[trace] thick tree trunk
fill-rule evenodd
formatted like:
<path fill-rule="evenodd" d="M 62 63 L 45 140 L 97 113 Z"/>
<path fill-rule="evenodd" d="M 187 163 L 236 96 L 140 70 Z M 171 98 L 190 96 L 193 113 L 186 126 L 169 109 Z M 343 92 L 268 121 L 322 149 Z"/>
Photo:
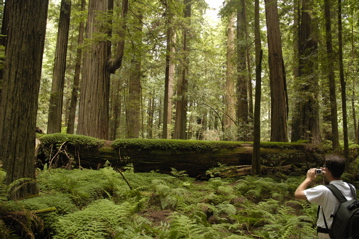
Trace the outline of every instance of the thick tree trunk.
<path fill-rule="evenodd" d="M 189 53 L 188 41 L 189 37 L 188 27 L 183 30 L 183 53 L 184 57 L 183 61 L 181 81 L 180 79 L 177 84 L 178 86 L 176 106 L 175 126 L 173 139 L 186 139 L 187 137 L 186 131 L 187 125 L 187 111 L 188 105 L 187 107 L 188 101 L 188 83 L 189 61 L 188 57 Z M 190 26 L 191 8 L 191 0 L 184 0 L 185 9 L 184 10 L 184 16 Z"/>
<path fill-rule="evenodd" d="M 206 170 L 222 165 L 239 167 L 244 165 L 248 166 L 252 164 L 252 158 L 253 148 L 252 144 L 239 144 L 222 142 L 216 143 L 203 141 L 155 140 L 120 140 L 113 142 L 107 141 L 102 147 L 89 147 L 85 145 L 77 145 L 76 147 L 69 141 L 66 143 L 56 143 L 56 145 L 62 145 L 61 149 L 55 148 L 55 142 L 43 144 L 44 152 L 50 152 L 53 150 L 51 155 L 39 155 L 43 163 L 47 163 L 49 167 L 64 167 L 75 168 L 79 167 L 96 169 L 101 168 L 110 163 L 113 168 L 121 168 L 129 164 L 132 164 L 136 172 L 143 172 L 158 171 L 162 173 L 170 173 L 172 168 L 179 170 L 184 170 L 192 177 L 200 177 L 206 174 Z M 259 156 L 263 161 L 262 167 L 278 167 L 291 165 L 295 168 L 317 167 L 322 161 L 320 154 L 321 150 L 316 148 L 318 155 L 313 155 L 311 151 L 307 151 L 305 144 L 292 144 L 294 145 L 278 146 L 273 145 L 268 148 L 260 146 L 259 151 Z M 223 144 L 212 148 L 210 144 Z M 69 155 L 73 155 L 70 160 Z M 142 147 L 142 141 L 145 147 Z"/>
<path fill-rule="evenodd" d="M 265 0 L 266 23 L 268 31 L 267 33 L 270 76 L 271 102 L 271 141 L 288 142 L 287 129 L 287 122 L 288 104 L 285 75 L 284 64 L 282 54 L 281 34 L 280 34 L 278 10 L 277 7 L 277 0 Z"/>
<path fill-rule="evenodd" d="M 0 159 L 3 162 L 6 173 L 6 183 L 9 184 L 19 179 L 24 178 L 35 179 L 34 155 L 35 153 L 35 136 L 36 120 L 41 73 L 42 57 L 43 53 L 45 36 L 48 4 L 48 0 L 30 0 L 18 1 L 10 0 L 5 2 L 9 11 L 8 34 L 6 53 L 5 68 L 3 82 L 3 95 L 0 108 L 0 140 L 1 144 Z M 9 196 L 15 199 L 36 194 L 35 180 L 30 183 L 21 184 L 21 188 Z"/>
<path fill-rule="evenodd" d="M 295 106 L 293 111 L 292 128 L 292 135 L 291 140 L 294 142 L 298 140 L 307 140 L 318 145 L 321 141 L 321 138 L 319 120 L 319 104 L 318 100 L 319 90 L 317 67 L 317 43 L 315 35 L 314 24 L 310 12 L 312 8 L 310 2 L 306 1 L 302 1 L 302 8 L 300 13 L 298 37 L 299 41 L 298 50 L 298 61 L 299 59 L 298 77 L 296 78 L 295 89 L 300 97 L 296 98 Z"/>
<path fill-rule="evenodd" d="M 115 72 L 121 65 L 124 51 L 125 37 L 125 27 L 126 21 L 124 20 L 119 28 L 119 33 L 120 39 L 114 53 L 114 58 L 111 58 L 111 42 L 107 39 L 98 39 L 98 33 L 112 33 L 107 27 L 107 24 L 101 20 L 100 14 L 107 14 L 112 11 L 114 1 L 110 0 L 99 1 L 95 0 L 90 0 L 89 5 L 86 35 L 87 39 L 91 39 L 89 47 L 84 52 L 84 64 L 82 72 L 81 91 L 81 96 L 79 108 L 79 120 L 77 133 L 98 138 L 108 139 L 109 135 L 109 104 L 110 82 L 110 74 Z M 122 5 L 122 18 L 125 19 L 128 11 L 128 0 L 123 0 Z"/>
<path fill-rule="evenodd" d="M 70 24 L 71 8 L 71 0 L 61 0 L 60 13 L 58 28 L 57 41 L 56 45 L 55 58 L 53 72 L 52 86 L 49 105 L 48 124 L 47 133 L 49 134 L 59 132 L 61 133 L 62 121 L 63 96 L 65 79 L 66 61 L 67 50 L 69 29 Z"/>

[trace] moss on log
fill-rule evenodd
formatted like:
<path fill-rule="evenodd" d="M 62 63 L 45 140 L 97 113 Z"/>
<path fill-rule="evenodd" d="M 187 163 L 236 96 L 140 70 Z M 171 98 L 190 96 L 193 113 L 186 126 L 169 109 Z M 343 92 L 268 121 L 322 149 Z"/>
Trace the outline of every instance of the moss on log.
<path fill-rule="evenodd" d="M 41 147 L 38 157 L 40 166 L 46 163 L 50 166 L 63 167 L 65 166 L 91 168 L 95 169 L 103 167 L 107 161 L 114 167 L 119 168 L 123 167 L 131 163 L 137 172 L 147 172 L 153 170 L 157 170 L 160 172 L 169 173 L 173 167 L 178 170 L 185 170 L 189 176 L 196 177 L 200 175 L 205 175 L 206 171 L 219 165 L 237 166 L 242 165 L 251 165 L 253 148 L 252 143 L 248 142 L 206 141 L 180 140 L 161 140 L 139 139 L 123 139 L 112 141 L 105 141 L 79 135 L 55 134 L 50 135 L 44 135 L 40 137 Z M 294 165 L 297 167 L 312 165 L 316 166 L 321 164 L 320 149 L 306 146 L 306 144 L 296 143 L 268 143 L 262 142 L 260 153 L 262 160 L 262 165 L 270 167 L 289 165 Z"/>

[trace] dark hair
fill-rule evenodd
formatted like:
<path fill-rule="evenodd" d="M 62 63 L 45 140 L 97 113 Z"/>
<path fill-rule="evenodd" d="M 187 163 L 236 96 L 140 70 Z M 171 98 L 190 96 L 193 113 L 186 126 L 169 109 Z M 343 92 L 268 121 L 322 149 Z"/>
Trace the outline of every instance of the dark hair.
<path fill-rule="evenodd" d="M 343 173 L 345 169 L 345 158 L 339 155 L 334 154 L 330 154 L 325 156 L 325 166 L 331 173 L 334 178 L 340 178 Z"/>

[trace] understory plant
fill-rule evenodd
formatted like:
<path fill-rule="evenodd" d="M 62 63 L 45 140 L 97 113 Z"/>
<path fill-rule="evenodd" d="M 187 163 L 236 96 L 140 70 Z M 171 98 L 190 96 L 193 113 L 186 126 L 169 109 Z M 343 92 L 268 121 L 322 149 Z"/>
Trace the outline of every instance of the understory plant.
<path fill-rule="evenodd" d="M 110 167 L 106 167 L 99 170 L 79 169 L 68 170 L 62 169 L 51 169 L 40 171 L 37 178 L 40 196 L 19 201 L 17 205 L 24 209 L 32 212 L 46 208 L 53 208 L 57 210 L 37 215 L 38 222 L 43 224 L 42 230 L 33 228 L 33 238 L 59 238 L 63 239 L 78 238 L 119 238 L 123 239 L 130 238 L 230 238 L 312 238 L 315 233 L 315 225 L 316 209 L 306 202 L 293 199 L 293 192 L 303 178 L 289 177 L 285 179 L 267 178 L 247 176 L 235 179 L 224 179 L 217 177 L 212 178 L 207 181 L 197 181 L 172 168 L 173 176 L 154 172 L 148 173 L 135 173 L 131 170 L 120 172 Z M 0 230 L 8 230 L 8 235 L 16 235 L 4 220 L 0 221 Z"/>

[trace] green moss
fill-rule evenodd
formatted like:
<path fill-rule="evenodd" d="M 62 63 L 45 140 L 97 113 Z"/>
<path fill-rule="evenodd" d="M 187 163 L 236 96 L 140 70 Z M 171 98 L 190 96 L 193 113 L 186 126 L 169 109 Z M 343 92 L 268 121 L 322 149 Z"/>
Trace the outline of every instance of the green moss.
<path fill-rule="evenodd" d="M 229 149 L 238 147 L 242 147 L 242 142 L 234 142 L 212 141 L 207 141 L 185 140 L 181 140 L 159 139 L 118 139 L 113 142 L 112 147 L 118 150 L 119 149 L 131 148 L 135 149 L 158 150 L 162 150 L 181 151 L 185 150 L 192 151 L 216 151 L 220 149 Z"/>
<path fill-rule="evenodd" d="M 281 142 L 261 142 L 261 144 L 260 144 L 262 148 L 266 148 L 289 149 L 299 149 L 304 148 L 305 144 L 301 143 L 282 142 Z"/>
<path fill-rule="evenodd" d="M 104 140 L 100 140 L 92 137 L 80 135 L 67 134 L 61 133 L 53 133 L 55 134 L 50 134 L 44 135 L 39 138 L 42 144 L 45 145 L 52 145 L 50 144 L 60 145 L 64 143 L 65 141 L 68 145 L 79 146 L 86 148 L 100 147 L 104 145 Z"/>

